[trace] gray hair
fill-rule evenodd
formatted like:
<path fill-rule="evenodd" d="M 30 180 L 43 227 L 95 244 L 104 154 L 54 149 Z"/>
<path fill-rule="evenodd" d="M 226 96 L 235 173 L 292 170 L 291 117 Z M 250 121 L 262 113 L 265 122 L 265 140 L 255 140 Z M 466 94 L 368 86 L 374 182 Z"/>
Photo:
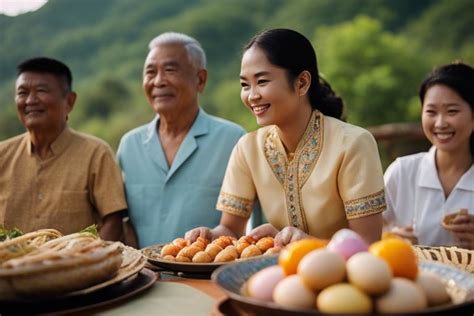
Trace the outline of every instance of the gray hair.
<path fill-rule="evenodd" d="M 149 46 L 150 50 L 160 45 L 167 44 L 179 44 L 184 46 L 188 54 L 190 61 L 193 65 L 199 69 L 206 69 L 206 56 L 204 51 L 200 43 L 195 39 L 187 35 L 182 33 L 172 32 L 165 32 L 154 38 L 150 41 Z"/>

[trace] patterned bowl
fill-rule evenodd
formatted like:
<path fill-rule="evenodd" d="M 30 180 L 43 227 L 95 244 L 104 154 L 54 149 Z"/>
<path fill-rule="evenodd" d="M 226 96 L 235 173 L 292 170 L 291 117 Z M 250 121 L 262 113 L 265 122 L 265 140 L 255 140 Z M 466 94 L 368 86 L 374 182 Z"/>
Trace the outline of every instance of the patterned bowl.
<path fill-rule="evenodd" d="M 232 305 L 232 309 L 238 315 L 267 315 L 278 316 L 282 315 L 286 316 L 301 315 L 323 315 L 316 310 L 305 310 L 283 307 L 272 302 L 266 302 L 244 295 L 243 290 L 249 277 L 258 271 L 266 267 L 277 264 L 278 256 L 272 256 L 233 263 L 219 268 L 212 274 L 211 279 L 223 289 L 230 298 L 228 304 Z M 448 292 L 452 298 L 454 303 L 435 307 L 428 308 L 423 311 L 415 314 L 431 314 L 435 313 L 438 315 L 455 313 L 466 315 L 471 315 L 474 308 L 474 277 L 470 274 L 454 267 L 437 262 L 431 261 L 420 261 L 419 265 L 421 269 L 431 271 L 437 274 L 443 281 L 446 284 Z"/>

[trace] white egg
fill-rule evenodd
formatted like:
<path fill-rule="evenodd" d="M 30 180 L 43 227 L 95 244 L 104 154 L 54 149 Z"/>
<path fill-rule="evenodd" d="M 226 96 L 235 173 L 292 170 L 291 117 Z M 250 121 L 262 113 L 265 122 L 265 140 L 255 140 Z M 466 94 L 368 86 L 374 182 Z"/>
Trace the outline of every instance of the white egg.
<path fill-rule="evenodd" d="M 437 275 L 431 272 L 423 270 L 420 270 L 417 276 L 416 283 L 422 287 L 427 297 L 428 303 L 431 307 L 432 306 L 443 304 L 451 301 L 451 299 L 447 292 L 446 287 Z"/>
<path fill-rule="evenodd" d="M 348 283 L 338 283 L 330 286 L 321 291 L 317 298 L 317 307 L 320 312 L 325 313 L 350 314 L 368 314 L 372 312 L 373 306 L 372 300 L 368 295 L 358 288 Z"/>
<path fill-rule="evenodd" d="M 390 289 L 384 294 L 376 299 L 376 310 L 380 313 L 411 313 L 423 310 L 428 306 L 427 299 L 425 294 L 420 286 L 414 282 L 408 279 L 399 277 L 394 277 L 391 282 Z"/>
<path fill-rule="evenodd" d="M 347 274 L 349 282 L 369 294 L 375 295 L 384 293 L 389 289 L 392 276 L 392 272 L 386 261 L 368 252 L 360 252 L 350 257 L 346 264 Z"/>
<path fill-rule="evenodd" d="M 292 275 L 285 278 L 278 283 L 274 290 L 273 294 L 273 298 L 274 302 L 286 307 L 306 309 L 314 308 L 316 300 L 316 294 L 310 289 L 306 286 L 298 275 Z"/>
<path fill-rule="evenodd" d="M 297 269 L 297 273 L 310 288 L 314 290 L 319 290 L 333 284 L 338 283 L 344 280 L 346 274 L 345 261 L 339 254 L 326 249 L 317 249 L 306 254 L 300 262 Z"/>

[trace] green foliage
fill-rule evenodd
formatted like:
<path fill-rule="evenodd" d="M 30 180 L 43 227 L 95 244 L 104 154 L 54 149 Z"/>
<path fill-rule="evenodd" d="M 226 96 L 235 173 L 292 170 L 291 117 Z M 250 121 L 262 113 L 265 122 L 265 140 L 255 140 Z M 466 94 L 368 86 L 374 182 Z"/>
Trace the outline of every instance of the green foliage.
<path fill-rule="evenodd" d="M 14 98 L 15 65 L 27 58 L 37 55 L 46 55 L 61 59 L 71 67 L 74 77 L 74 88 L 78 94 L 77 104 L 69 119 L 72 127 L 105 139 L 114 149 L 126 131 L 151 120 L 154 114 L 144 98 L 141 86 L 142 69 L 149 41 L 161 32 L 168 31 L 185 32 L 197 38 L 202 44 L 208 56 L 209 82 L 199 102 L 207 112 L 238 122 L 248 130 L 257 128 L 254 116 L 241 104 L 238 78 L 240 65 L 241 47 L 257 32 L 265 28 L 284 27 L 296 29 L 312 39 L 318 52 L 320 69 L 334 87 L 345 99 L 349 121 L 366 126 L 390 122 L 419 120 L 419 106 L 416 94 L 419 82 L 433 66 L 459 59 L 474 64 L 473 17 L 473 2 L 469 0 L 273 0 L 100 0 L 51 0 L 38 11 L 14 17 L 0 16 L 0 141 L 25 131 L 17 119 Z"/>
<path fill-rule="evenodd" d="M 127 86 L 120 80 L 108 77 L 101 79 L 96 83 L 91 83 L 89 93 L 85 96 L 84 100 L 80 101 L 85 117 L 99 117 L 106 120 L 113 112 L 123 111 L 130 99 L 130 94 L 127 89 Z"/>
<path fill-rule="evenodd" d="M 472 43 L 474 40 L 474 2 L 470 0 L 441 0 L 434 3 L 432 7 L 426 10 L 419 20 L 415 21 L 410 28 L 410 32 L 423 43 L 433 49 L 453 49 L 462 47 L 466 43 Z"/>
<path fill-rule="evenodd" d="M 17 228 L 9 229 L 11 230 L 6 229 L 2 226 L 0 226 L 0 242 L 7 241 L 5 240 L 10 240 L 17 237 L 22 236 L 24 233 L 20 230 Z"/>
<path fill-rule="evenodd" d="M 248 131 L 254 130 L 257 127 L 255 119 L 248 109 L 242 104 L 240 97 L 240 84 L 238 79 L 223 81 L 216 88 L 212 98 L 212 102 L 217 105 L 217 111 L 218 115 L 224 118 L 230 119 L 243 126 Z"/>
<path fill-rule="evenodd" d="M 409 49 L 409 44 L 403 36 L 398 36 L 383 30 L 382 26 L 377 20 L 364 16 L 360 16 L 351 21 L 334 26 L 320 28 L 316 37 L 320 41 L 315 41 L 319 49 L 320 70 L 332 85 L 335 91 L 343 97 L 346 103 L 348 120 L 356 124 L 367 126 L 399 121 L 406 121 L 414 118 L 408 110 L 408 102 L 416 93 L 416 89 L 420 80 L 425 72 L 424 60 L 413 51 Z"/>

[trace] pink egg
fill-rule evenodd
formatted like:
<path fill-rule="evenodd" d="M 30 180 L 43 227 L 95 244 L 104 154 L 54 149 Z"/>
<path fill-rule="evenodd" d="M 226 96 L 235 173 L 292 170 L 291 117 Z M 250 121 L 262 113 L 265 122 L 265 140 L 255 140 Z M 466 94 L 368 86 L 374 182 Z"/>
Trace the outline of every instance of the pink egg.
<path fill-rule="evenodd" d="M 368 244 L 358 234 L 353 231 L 349 229 L 342 229 L 334 234 L 326 248 L 337 253 L 338 253 L 346 259 L 346 260 L 356 253 L 364 251 L 368 251 Z"/>
<path fill-rule="evenodd" d="M 280 266 L 274 265 L 263 269 L 257 272 L 249 278 L 248 283 L 248 292 L 250 296 L 259 299 L 267 301 L 272 301 L 273 291 L 278 282 L 284 278 L 284 273 Z"/>

